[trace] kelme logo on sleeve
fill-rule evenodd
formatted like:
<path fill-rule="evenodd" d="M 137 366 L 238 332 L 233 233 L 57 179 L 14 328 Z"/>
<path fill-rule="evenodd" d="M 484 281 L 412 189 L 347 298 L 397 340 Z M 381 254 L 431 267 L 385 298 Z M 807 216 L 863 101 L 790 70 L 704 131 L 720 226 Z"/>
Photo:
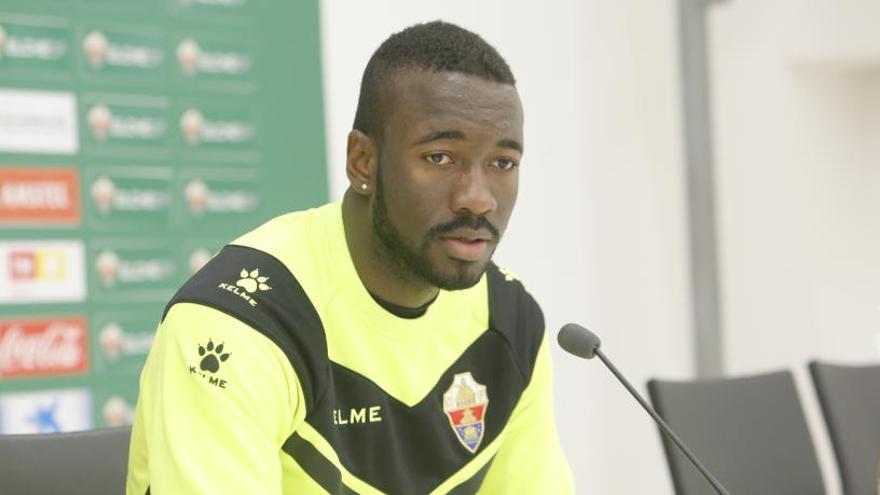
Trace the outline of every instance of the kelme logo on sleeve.
<path fill-rule="evenodd" d="M 189 373 L 202 378 L 210 384 L 220 388 L 227 388 L 228 381 L 224 379 L 220 379 L 216 374 L 220 371 L 221 364 L 227 361 L 230 357 L 231 353 L 226 351 L 224 342 L 216 346 L 210 338 L 206 345 L 199 344 L 197 348 L 199 362 L 198 366 L 189 366 Z"/>
<path fill-rule="evenodd" d="M 210 339 L 206 347 L 199 345 L 198 352 L 200 356 L 203 356 L 200 362 L 199 369 L 205 371 L 212 373 L 217 373 L 220 368 L 220 363 L 225 361 L 230 357 L 230 353 L 223 353 L 224 347 L 222 343 L 215 347 L 212 341 Z"/>
<path fill-rule="evenodd" d="M 484 436 L 485 430 L 485 413 L 489 401 L 486 386 L 479 384 L 472 376 L 471 371 L 454 375 L 450 388 L 443 394 L 443 407 L 454 433 L 461 444 L 472 453 L 476 452 Z"/>
<path fill-rule="evenodd" d="M 250 306 L 255 307 L 259 303 L 250 295 L 263 291 L 271 290 L 271 287 L 267 284 L 269 277 L 260 275 L 258 268 L 249 271 L 243 268 L 239 274 L 239 278 L 235 284 L 225 283 L 219 283 L 218 288 L 234 294 L 245 300 Z"/>

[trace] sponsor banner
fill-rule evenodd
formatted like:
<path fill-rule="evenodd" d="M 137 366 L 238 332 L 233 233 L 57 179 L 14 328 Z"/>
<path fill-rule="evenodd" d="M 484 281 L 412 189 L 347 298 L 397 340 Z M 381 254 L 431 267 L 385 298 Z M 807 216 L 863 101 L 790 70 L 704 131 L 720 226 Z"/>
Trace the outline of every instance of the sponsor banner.
<path fill-rule="evenodd" d="M 158 13 L 159 2 L 139 0 L 79 0 L 78 2 L 81 7 L 93 9 L 101 14 L 112 13 L 120 13 L 130 15 L 133 13 L 142 14 L 151 14 Z"/>
<path fill-rule="evenodd" d="M 192 222 L 212 222 L 225 223 L 231 221 L 243 221 L 253 223 L 262 205 L 261 189 L 255 174 L 240 173 L 242 174 L 224 173 L 217 171 L 191 172 L 182 182 L 182 194 L 185 204 L 185 218 Z"/>
<path fill-rule="evenodd" d="M 121 78 L 150 83 L 164 79 L 166 72 L 166 59 L 162 31 L 139 27 L 91 26 L 80 30 L 78 34 L 80 59 L 80 67 L 84 74 L 96 77 Z"/>
<path fill-rule="evenodd" d="M 99 384 L 94 389 L 94 417 L 98 428 L 130 425 L 133 421 L 137 401 L 138 385 L 137 374 L 123 380 L 118 377 L 104 384 Z"/>
<path fill-rule="evenodd" d="M 200 104 L 181 106 L 176 113 L 178 131 L 177 134 L 183 156 L 187 158 L 201 158 L 213 161 L 255 161 L 258 136 L 257 119 L 251 107 L 243 105 L 236 107 Z"/>
<path fill-rule="evenodd" d="M 100 422 L 99 427 L 117 427 L 131 425 L 133 422 L 135 412 L 136 398 L 127 398 L 117 394 L 102 397 L 97 404 L 100 408 L 96 415 Z"/>
<path fill-rule="evenodd" d="M 54 168 L 8 167 L 0 166 L 0 225 L 77 225 L 81 218 L 79 177 L 77 168 Z"/>
<path fill-rule="evenodd" d="M 35 240 L 31 241 L 0 241 L 0 304 L 72 302 L 83 302 L 86 296 L 84 249 L 81 240 Z"/>
<path fill-rule="evenodd" d="M 0 395 L 0 434 L 10 434 L 54 433 L 87 430 L 93 428 L 92 395 L 90 390 L 83 388 L 47 390 L 29 392 L 9 393 Z"/>
<path fill-rule="evenodd" d="M 127 308 L 126 311 L 99 313 L 92 318 L 92 332 L 94 336 L 94 368 L 96 372 L 117 376 L 121 373 L 137 375 L 143 366 L 152 343 L 162 310 L 161 303 L 141 310 L 133 311 Z"/>
<path fill-rule="evenodd" d="M 64 317 L 36 318 L 0 320 L 0 380 L 44 376 L 58 376 L 83 374 L 89 371 L 88 327 L 85 317 Z"/>
<path fill-rule="evenodd" d="M 245 34 L 229 33 L 223 36 L 188 32 L 177 36 L 174 50 L 177 72 L 184 83 L 229 83 L 251 85 L 255 82 L 255 47 L 247 42 L 248 38 Z"/>
<path fill-rule="evenodd" d="M 81 99 L 80 120 L 83 131 L 83 146 L 86 151 L 100 153 L 104 151 L 113 151 L 115 155 L 129 150 L 141 157 L 144 147 L 165 148 L 170 129 L 167 97 L 104 95 L 87 95 Z"/>
<path fill-rule="evenodd" d="M 170 169 L 159 167 L 130 167 L 95 167 L 89 169 L 85 186 L 89 197 L 88 216 L 92 225 L 99 227 L 132 228 L 141 229 L 152 226 L 167 227 L 172 203 L 172 173 Z"/>
<path fill-rule="evenodd" d="M 23 16 L 0 16 L 0 74 L 50 72 L 55 75 L 68 77 L 73 64 L 72 33 L 65 20 L 61 19 Z"/>
<path fill-rule="evenodd" d="M 15 89 L 0 89 L 0 152 L 21 153 L 58 154 L 68 155 L 78 153 L 78 133 L 76 115 L 76 100 L 74 94 L 69 92 L 38 91 Z"/>
<path fill-rule="evenodd" d="M 90 250 L 91 282 L 92 292 L 96 300 L 133 302 L 158 300 L 163 301 L 171 297 L 182 281 L 183 272 L 178 269 L 176 253 L 168 244 L 147 240 L 125 239 L 127 240 L 96 242 Z"/>
<path fill-rule="evenodd" d="M 231 20 L 240 21 L 254 15 L 254 8 L 255 0 L 167 0 L 168 6 L 172 15 L 196 18 L 202 20 L 206 18 L 215 17 Z"/>

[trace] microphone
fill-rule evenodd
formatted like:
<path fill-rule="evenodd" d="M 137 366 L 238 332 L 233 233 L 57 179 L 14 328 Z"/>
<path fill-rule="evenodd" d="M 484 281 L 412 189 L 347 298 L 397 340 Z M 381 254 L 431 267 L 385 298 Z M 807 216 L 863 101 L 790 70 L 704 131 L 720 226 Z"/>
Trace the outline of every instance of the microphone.
<path fill-rule="evenodd" d="M 587 329 L 575 323 L 570 323 L 563 326 L 558 334 L 558 343 L 566 352 L 585 359 L 590 359 L 597 356 L 657 423 L 664 435 L 672 441 L 716 491 L 720 495 L 730 495 L 717 479 L 713 476 L 695 456 L 671 428 L 644 399 L 608 359 L 600 349 L 601 342 L 598 336 Z"/>

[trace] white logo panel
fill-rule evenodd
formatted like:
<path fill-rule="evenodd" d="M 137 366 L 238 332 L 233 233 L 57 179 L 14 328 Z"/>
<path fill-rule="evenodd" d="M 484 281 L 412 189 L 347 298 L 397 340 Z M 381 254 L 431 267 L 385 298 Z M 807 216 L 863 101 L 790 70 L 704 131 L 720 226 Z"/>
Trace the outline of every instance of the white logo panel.
<path fill-rule="evenodd" d="M 86 430 L 93 428 L 92 399 L 91 391 L 84 389 L 60 389 L 34 392 L 25 392 L 0 395 L 0 434 L 11 434 L 53 433 Z"/>
<path fill-rule="evenodd" d="M 12 89 L 0 89 L 0 151 L 7 152 L 54 154 L 70 155 L 78 152 L 79 146 L 75 94 L 68 92 L 36 91 Z"/>
<path fill-rule="evenodd" d="M 78 240 L 38 241 L 0 241 L 0 304 L 66 302 L 80 302 L 86 299 L 85 261 L 83 242 Z"/>

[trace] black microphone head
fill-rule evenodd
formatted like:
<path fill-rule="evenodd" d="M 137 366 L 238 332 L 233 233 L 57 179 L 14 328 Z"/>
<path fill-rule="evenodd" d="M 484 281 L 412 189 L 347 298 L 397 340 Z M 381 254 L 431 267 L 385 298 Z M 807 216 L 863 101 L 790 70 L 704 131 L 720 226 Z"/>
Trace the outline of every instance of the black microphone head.
<path fill-rule="evenodd" d="M 570 323 L 563 326 L 558 334 L 558 343 L 564 350 L 576 356 L 588 359 L 593 358 L 597 349 L 601 346 L 600 338 L 587 329 L 575 323 Z"/>

